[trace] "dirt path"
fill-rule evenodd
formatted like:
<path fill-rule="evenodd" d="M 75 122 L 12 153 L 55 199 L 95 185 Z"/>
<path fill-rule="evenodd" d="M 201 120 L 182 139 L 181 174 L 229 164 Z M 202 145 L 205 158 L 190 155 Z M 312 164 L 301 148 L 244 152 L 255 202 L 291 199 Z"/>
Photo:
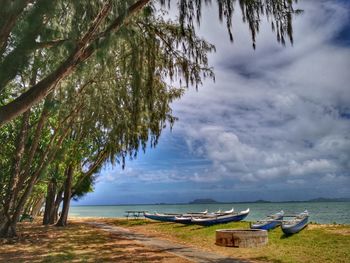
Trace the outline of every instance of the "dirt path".
<path fill-rule="evenodd" d="M 147 236 L 137 233 L 133 232 L 128 229 L 120 227 L 108 225 L 109 224 L 94 222 L 85 222 L 88 224 L 110 233 L 115 234 L 123 238 L 136 241 L 147 247 L 152 247 L 153 249 L 157 249 L 162 252 L 166 252 L 188 260 L 193 262 L 206 263 L 242 263 L 248 261 L 243 261 L 231 258 L 226 257 L 218 254 L 208 252 L 174 243 L 169 241 Z"/>

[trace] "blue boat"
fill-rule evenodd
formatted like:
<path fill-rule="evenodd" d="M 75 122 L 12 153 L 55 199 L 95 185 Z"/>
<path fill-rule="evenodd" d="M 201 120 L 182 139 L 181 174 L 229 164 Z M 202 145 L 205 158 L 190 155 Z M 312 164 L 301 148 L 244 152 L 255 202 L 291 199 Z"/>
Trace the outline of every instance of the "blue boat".
<path fill-rule="evenodd" d="M 247 217 L 249 213 L 249 207 L 247 210 L 237 213 L 233 212 L 229 214 L 219 214 L 209 215 L 198 217 L 192 217 L 191 222 L 195 224 L 206 226 L 231 222 L 235 222 L 240 221 Z"/>
<path fill-rule="evenodd" d="M 250 225 L 251 229 L 252 229 L 271 230 L 280 225 L 281 225 L 281 220 L 283 219 L 284 213 L 285 212 L 281 211 L 277 213 L 269 216 L 266 218 L 262 220 L 260 220 Z"/>
<path fill-rule="evenodd" d="M 190 213 L 184 214 L 181 216 L 175 216 L 175 222 L 178 223 L 185 224 L 189 224 L 193 223 L 192 220 L 193 217 L 198 218 L 207 217 L 211 217 L 215 216 L 232 214 L 234 213 L 234 209 L 232 208 L 231 210 L 223 211 L 219 210 L 216 212 L 212 213 L 208 213 L 208 210 L 204 211 L 206 212 L 194 213 Z"/>
<path fill-rule="evenodd" d="M 191 218 L 193 217 L 189 216 L 175 216 L 174 222 L 184 224 L 191 224 Z"/>
<path fill-rule="evenodd" d="M 287 235 L 289 235 L 297 233 L 307 226 L 308 222 L 309 214 L 307 210 L 305 210 L 305 211 L 301 213 L 294 218 L 290 220 L 286 221 L 282 221 L 282 223 L 281 227 L 283 232 Z"/>
<path fill-rule="evenodd" d="M 150 213 L 144 212 L 144 217 L 150 219 L 165 222 L 175 222 L 175 217 L 177 216 L 181 216 L 181 214 L 160 214 L 156 213 L 152 214 Z"/>

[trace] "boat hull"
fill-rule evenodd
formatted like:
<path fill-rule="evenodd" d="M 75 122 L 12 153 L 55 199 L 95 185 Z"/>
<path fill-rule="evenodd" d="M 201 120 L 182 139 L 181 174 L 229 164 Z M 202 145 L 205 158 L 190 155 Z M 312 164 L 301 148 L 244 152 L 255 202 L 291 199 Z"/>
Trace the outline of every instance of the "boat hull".
<path fill-rule="evenodd" d="M 195 219 L 195 218 L 191 220 L 192 223 L 205 226 L 211 226 L 211 225 L 227 223 L 232 222 L 237 222 L 242 220 L 246 218 L 249 213 L 241 213 L 243 214 L 231 215 L 219 216 L 212 218 L 205 218 Z"/>
<path fill-rule="evenodd" d="M 164 222 L 174 222 L 178 223 L 187 224 L 191 223 L 191 217 L 194 216 L 206 216 L 204 215 L 208 212 L 206 211 L 204 212 L 197 212 L 181 214 L 176 213 L 168 214 L 160 214 L 156 213 L 152 214 L 150 213 L 144 212 L 144 217 L 149 219 Z"/>
<path fill-rule="evenodd" d="M 297 233 L 306 227 L 308 223 L 308 217 L 309 216 L 305 217 L 295 224 L 293 225 L 288 225 L 282 224 L 281 228 L 283 232 L 287 235 L 289 235 Z"/>
<path fill-rule="evenodd" d="M 252 229 L 269 230 L 271 230 L 275 228 L 281 224 L 278 222 L 270 222 L 268 223 L 267 223 L 259 225 L 252 225 L 251 228 Z"/>
<path fill-rule="evenodd" d="M 265 223 L 257 224 L 253 224 L 251 225 L 251 229 L 256 229 L 267 230 L 271 230 L 275 228 L 280 225 L 281 225 L 281 222 L 277 221 L 273 221 L 276 220 L 282 220 L 283 218 L 283 216 L 278 216 L 280 217 L 277 217 L 273 220 L 268 221 Z"/>
<path fill-rule="evenodd" d="M 149 214 L 145 213 L 144 216 L 146 218 L 158 221 L 165 222 L 175 222 L 175 216 L 171 215 L 167 216 L 169 215 L 161 215 Z"/>
<path fill-rule="evenodd" d="M 191 217 L 185 217 L 179 218 L 175 217 L 174 222 L 182 224 L 189 224 L 193 223 L 191 221 Z"/>

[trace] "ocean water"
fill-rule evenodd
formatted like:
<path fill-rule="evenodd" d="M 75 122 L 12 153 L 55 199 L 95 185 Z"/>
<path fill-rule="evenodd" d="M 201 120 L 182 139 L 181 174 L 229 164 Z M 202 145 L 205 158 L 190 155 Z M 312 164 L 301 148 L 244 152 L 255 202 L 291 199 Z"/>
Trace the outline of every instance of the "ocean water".
<path fill-rule="evenodd" d="M 250 203 L 228 204 L 196 204 L 152 205 L 126 205 L 104 206 L 71 206 L 69 216 L 90 217 L 124 217 L 127 210 L 132 210 L 165 213 L 175 213 L 198 212 L 209 210 L 209 212 L 214 212 L 219 210 L 229 210 L 233 207 L 235 211 L 241 211 L 249 208 L 250 212 L 245 221 L 254 221 L 263 218 L 268 215 L 283 210 L 287 214 L 294 214 L 302 212 L 306 209 L 309 211 L 310 215 L 309 221 L 327 224 L 335 223 L 342 224 L 350 224 L 350 202 L 299 202 L 297 203 Z"/>

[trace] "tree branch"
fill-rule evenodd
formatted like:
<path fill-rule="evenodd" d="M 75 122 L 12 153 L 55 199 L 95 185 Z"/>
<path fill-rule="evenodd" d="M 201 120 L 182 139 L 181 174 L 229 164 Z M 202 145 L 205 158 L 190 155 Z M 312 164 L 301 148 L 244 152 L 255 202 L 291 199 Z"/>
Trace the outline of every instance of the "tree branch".
<path fill-rule="evenodd" d="M 24 10 L 27 5 L 30 1 L 31 0 L 20 0 L 14 2 L 16 3 L 12 3 L 15 1 L 3 1 L 1 5 L 2 5 L 2 11 L 0 11 L 0 56 L 2 55 L 6 47 L 8 40 L 10 34 L 15 25 L 18 18 Z M 6 10 L 11 10 L 7 12 L 6 11 Z"/>
<path fill-rule="evenodd" d="M 58 83 L 67 76 L 71 74 L 78 65 L 83 62 L 91 56 L 97 48 L 96 41 L 100 40 L 108 34 L 119 30 L 123 25 L 127 21 L 144 6 L 151 0 L 140 0 L 128 8 L 126 15 L 119 16 L 102 34 L 96 34 L 96 31 L 102 20 L 106 18 L 111 7 L 111 3 L 107 2 L 102 9 L 89 29 L 83 37 L 78 43 L 77 47 L 67 59 L 54 71 L 45 78 L 32 87 L 13 101 L 0 108 L 0 127 L 2 126 L 24 112 L 47 96 L 49 92 L 56 88 Z"/>

